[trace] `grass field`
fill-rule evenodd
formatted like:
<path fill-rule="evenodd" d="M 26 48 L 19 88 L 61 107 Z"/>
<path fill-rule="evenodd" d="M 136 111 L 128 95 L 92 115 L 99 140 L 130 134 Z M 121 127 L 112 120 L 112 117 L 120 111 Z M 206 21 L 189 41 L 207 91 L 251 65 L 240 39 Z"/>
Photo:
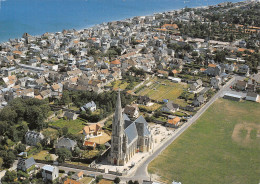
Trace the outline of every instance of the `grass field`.
<path fill-rule="evenodd" d="M 154 82 L 148 87 L 143 88 L 141 91 L 139 91 L 137 95 L 141 95 L 142 96 L 146 95 L 150 97 L 151 99 L 161 101 L 164 99 L 175 100 L 178 98 L 186 87 L 182 84 L 177 83 L 173 83 L 170 81 L 166 79 L 159 79 L 151 81 Z"/>
<path fill-rule="evenodd" d="M 49 152 L 47 150 L 43 150 L 37 154 L 32 156 L 34 159 L 43 160 L 45 160 L 45 158 L 48 154 L 49 156 Z M 50 158 L 52 161 L 53 159 L 50 154 Z"/>
<path fill-rule="evenodd" d="M 78 119 L 74 120 L 69 120 L 59 119 L 59 120 L 52 122 L 49 123 L 50 125 L 59 127 L 61 128 L 66 127 L 68 128 L 68 132 L 72 134 L 77 134 L 82 130 L 86 123 L 85 122 Z"/>
<path fill-rule="evenodd" d="M 182 184 L 220 184 L 258 184 L 260 180 L 260 104 L 252 102 L 237 102 L 221 99 L 219 99 L 206 111 L 198 121 L 187 130 L 159 156 L 150 164 L 148 169 L 149 173 L 153 173 L 159 175 L 161 180 L 170 183 L 174 180 L 182 182 Z"/>

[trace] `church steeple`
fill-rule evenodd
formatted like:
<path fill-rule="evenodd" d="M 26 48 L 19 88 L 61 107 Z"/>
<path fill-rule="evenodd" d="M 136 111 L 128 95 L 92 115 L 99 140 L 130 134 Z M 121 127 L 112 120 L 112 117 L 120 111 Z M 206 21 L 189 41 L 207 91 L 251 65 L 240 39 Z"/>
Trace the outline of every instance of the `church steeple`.
<path fill-rule="evenodd" d="M 119 89 L 118 93 L 115 112 L 114 116 L 113 125 L 114 127 L 115 125 L 115 133 L 113 130 L 113 134 L 114 133 L 117 135 L 123 134 L 124 121 L 123 120 L 122 111 L 121 102 L 120 91 Z"/>
<path fill-rule="evenodd" d="M 124 165 L 124 162 L 125 158 L 123 151 L 123 146 L 124 128 L 124 122 L 122 113 L 121 100 L 120 95 L 120 91 L 118 91 L 115 113 L 113 118 L 112 127 L 111 146 L 111 150 L 110 155 L 111 163 L 117 165 Z"/>

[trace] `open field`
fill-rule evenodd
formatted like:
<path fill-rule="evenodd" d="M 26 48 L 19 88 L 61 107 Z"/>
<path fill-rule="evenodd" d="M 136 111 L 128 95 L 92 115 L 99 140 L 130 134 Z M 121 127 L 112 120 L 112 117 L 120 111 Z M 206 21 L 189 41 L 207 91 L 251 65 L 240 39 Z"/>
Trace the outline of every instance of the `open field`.
<path fill-rule="evenodd" d="M 78 134 L 81 130 L 82 132 L 82 130 L 86 123 L 85 122 L 78 119 L 74 120 L 69 120 L 59 119 L 59 120 L 52 122 L 49 123 L 50 125 L 62 128 L 65 127 L 69 128 L 68 129 L 68 132 L 72 134 Z"/>
<path fill-rule="evenodd" d="M 260 179 L 260 159 L 259 155 L 260 151 L 260 112 L 260 104 L 252 102 L 238 102 L 221 99 L 219 99 L 205 112 L 199 120 L 188 129 L 159 156 L 149 164 L 148 172 L 159 175 L 161 180 L 170 183 L 174 180 L 187 184 L 191 183 L 196 184 L 220 184 L 242 184 L 246 183 L 250 184 L 259 183 Z"/>
<path fill-rule="evenodd" d="M 178 98 L 186 87 L 185 85 L 177 83 L 173 83 L 170 81 L 166 79 L 156 79 L 158 80 L 154 80 L 150 81 L 153 83 L 148 87 L 145 87 L 136 94 L 142 96 L 146 95 L 150 97 L 151 99 L 161 101 L 164 99 L 174 100 Z"/>

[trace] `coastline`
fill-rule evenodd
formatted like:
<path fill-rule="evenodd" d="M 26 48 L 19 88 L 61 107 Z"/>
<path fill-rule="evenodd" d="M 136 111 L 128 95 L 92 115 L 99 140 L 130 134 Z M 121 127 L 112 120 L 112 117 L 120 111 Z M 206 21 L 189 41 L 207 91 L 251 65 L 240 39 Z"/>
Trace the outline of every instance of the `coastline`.
<path fill-rule="evenodd" d="M 5 44 L 3 43 L 9 42 L 10 39 L 19 39 L 23 36 L 21 35 L 26 32 L 31 35 L 35 37 L 38 37 L 45 33 L 55 33 L 60 32 L 65 29 L 66 30 L 70 29 L 74 29 L 77 31 L 83 31 L 86 29 L 88 29 L 93 28 L 93 27 L 102 25 L 104 23 L 108 23 L 118 21 L 122 21 L 136 17 L 149 16 L 154 14 L 167 12 L 178 11 L 186 7 L 191 8 L 206 8 L 210 6 L 214 6 L 220 3 L 217 3 L 211 2 L 211 4 L 198 6 L 194 5 L 182 7 L 170 8 L 168 9 L 162 8 L 163 10 L 152 11 L 152 10 L 143 14 L 139 15 L 131 16 L 127 16 L 127 15 L 122 18 L 117 18 L 105 21 L 96 24 L 92 24 L 83 26 L 67 28 L 63 28 L 56 31 L 46 31 L 42 33 L 36 34 L 30 33 L 30 31 L 24 31 L 19 37 L 15 37 L 15 38 L 10 37 L 6 40 L 1 40 L 0 38 L 0 44 Z M 245 1 L 243 0 L 236 0 L 234 3 Z"/>

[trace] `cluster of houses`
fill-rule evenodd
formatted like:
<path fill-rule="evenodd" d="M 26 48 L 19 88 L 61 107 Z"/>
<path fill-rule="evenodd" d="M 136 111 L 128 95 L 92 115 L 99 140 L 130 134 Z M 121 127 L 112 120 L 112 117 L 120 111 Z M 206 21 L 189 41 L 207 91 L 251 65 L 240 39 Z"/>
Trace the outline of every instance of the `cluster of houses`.
<path fill-rule="evenodd" d="M 41 172 L 41 175 L 43 179 L 46 183 L 53 181 L 58 178 L 59 178 L 59 170 L 57 166 L 47 165 L 42 166 L 44 167 L 39 168 L 39 166 L 37 166 L 36 162 L 33 157 L 27 158 L 27 156 L 26 152 L 19 154 L 17 165 L 17 170 L 19 171 L 20 170 L 29 174 L 37 172 Z M 35 146 L 39 143 L 42 143 L 45 138 L 41 133 L 33 131 L 28 131 L 25 135 L 25 139 L 26 145 L 31 146 Z M 55 145 L 55 149 L 64 148 L 70 150 L 68 151 L 73 151 L 76 147 L 77 146 L 77 142 L 68 138 L 64 137 L 60 137 L 57 141 Z M 83 172 L 81 172 L 73 175 L 71 179 L 75 181 L 77 181 L 83 178 Z M 94 134 L 96 135 L 93 131 L 93 129 L 90 129 L 88 133 L 94 136 Z M 85 142 L 83 145 L 87 147 L 89 147 L 87 146 L 93 147 L 93 145 L 89 145 Z M 86 127 L 83 129 L 86 130 Z"/>
<path fill-rule="evenodd" d="M 57 99 L 61 98 L 63 90 L 80 91 L 94 91 L 99 93 L 107 89 L 109 83 L 122 78 L 122 74 L 132 67 L 142 69 L 146 72 L 154 73 L 159 77 L 167 77 L 170 71 L 177 73 L 182 71 L 184 64 L 193 62 L 196 59 L 189 52 L 185 53 L 183 58 L 177 57 L 182 53 L 175 53 L 175 50 L 167 46 L 168 43 L 183 46 L 190 44 L 199 55 L 204 53 L 208 49 L 212 52 L 217 49 L 225 49 L 235 51 L 239 51 L 240 44 L 235 47 L 230 43 L 211 40 L 207 41 L 203 39 L 193 38 L 184 38 L 179 35 L 179 29 L 177 24 L 165 22 L 181 21 L 186 22 L 195 20 L 204 21 L 204 17 L 197 15 L 192 11 L 184 12 L 177 10 L 146 16 L 135 17 L 120 21 L 105 23 L 86 29 L 78 31 L 74 30 L 65 30 L 55 33 L 46 33 L 40 36 L 32 36 L 26 33 L 19 39 L 11 39 L 7 42 L 0 44 L 0 108 L 6 106 L 9 101 L 17 97 L 45 99 L 48 98 Z M 226 78 L 228 73 L 235 71 L 249 76 L 249 67 L 245 65 L 243 59 L 236 57 L 226 57 L 227 61 L 236 61 L 230 64 L 224 64 L 220 65 L 212 61 L 205 63 L 205 68 L 197 69 L 192 69 L 190 72 L 194 74 L 203 72 L 212 77 L 212 84 L 216 89 Z M 113 58 L 100 56 L 106 54 L 110 49 L 117 49 L 119 56 Z M 92 106 L 91 111 L 95 109 L 93 104 L 86 104 L 82 109 Z M 180 79 L 172 78 L 173 82 L 180 82 Z"/>

